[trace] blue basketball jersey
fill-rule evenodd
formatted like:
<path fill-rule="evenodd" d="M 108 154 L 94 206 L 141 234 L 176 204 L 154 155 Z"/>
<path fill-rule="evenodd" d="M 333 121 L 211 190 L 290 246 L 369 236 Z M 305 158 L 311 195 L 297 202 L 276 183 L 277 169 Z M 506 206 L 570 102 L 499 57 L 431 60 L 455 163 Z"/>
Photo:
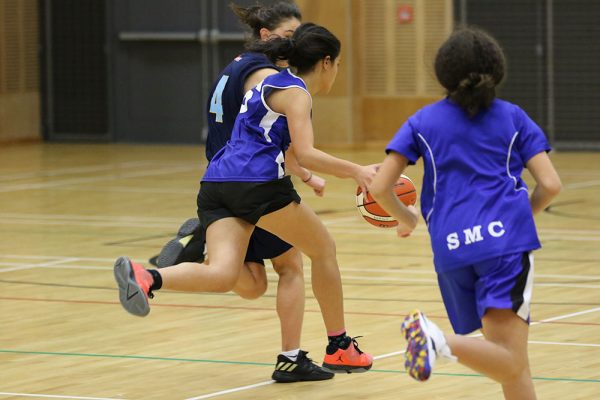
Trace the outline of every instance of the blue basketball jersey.
<path fill-rule="evenodd" d="M 387 146 L 386 152 L 393 151 L 403 155 L 413 164 L 422 156 L 424 164 L 424 175 L 420 197 L 421 211 L 429 229 L 436 270 L 442 272 L 507 254 L 530 251 L 540 247 L 528 197 L 528 189 L 521 177 L 522 170 L 529 159 L 540 152 L 549 151 L 550 147 L 541 129 L 518 106 L 496 98 L 490 107 L 470 119 L 462 108 L 448 99 L 443 99 L 420 110 L 408 119 Z"/>
<path fill-rule="evenodd" d="M 284 155 L 291 142 L 285 115 L 277 113 L 270 109 L 265 100 L 273 90 L 290 88 L 295 87 L 307 91 L 304 81 L 287 69 L 270 76 L 246 93 L 232 132 L 231 138 L 223 148 L 215 154 L 208 166 L 202 181 L 224 182 L 231 181 L 256 182 L 264 182 L 280 179 L 285 176 Z"/>
<path fill-rule="evenodd" d="M 230 138 L 238 112 L 241 106 L 244 93 L 244 85 L 246 80 L 253 72 L 264 68 L 277 69 L 263 53 L 243 53 L 237 57 L 228 65 L 224 69 L 213 85 L 207 106 L 208 134 L 206 142 L 206 156 L 209 161 L 213 158 L 214 154 L 222 148 Z"/>

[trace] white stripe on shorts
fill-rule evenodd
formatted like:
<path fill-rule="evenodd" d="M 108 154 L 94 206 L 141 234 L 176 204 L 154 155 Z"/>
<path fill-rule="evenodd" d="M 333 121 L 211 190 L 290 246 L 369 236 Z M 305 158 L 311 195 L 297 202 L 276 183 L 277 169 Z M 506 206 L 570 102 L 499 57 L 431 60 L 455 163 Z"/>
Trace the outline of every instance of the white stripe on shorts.
<path fill-rule="evenodd" d="M 533 286 L 534 268 L 534 261 L 533 252 L 529 252 L 528 257 L 530 266 L 526 281 L 526 284 L 523 293 L 523 302 L 517 311 L 517 315 L 524 320 L 527 321 L 529 317 Z"/>

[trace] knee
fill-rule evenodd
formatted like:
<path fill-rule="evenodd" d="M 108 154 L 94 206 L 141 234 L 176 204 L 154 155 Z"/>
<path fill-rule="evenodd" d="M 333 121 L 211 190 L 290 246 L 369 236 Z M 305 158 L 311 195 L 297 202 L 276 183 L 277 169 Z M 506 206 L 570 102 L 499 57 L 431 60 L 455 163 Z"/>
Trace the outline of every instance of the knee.
<path fill-rule="evenodd" d="M 328 236 L 326 240 L 324 240 L 322 244 L 319 248 L 319 252 L 312 254 L 307 254 L 313 261 L 315 260 L 336 258 L 336 244 L 332 237 Z"/>
<path fill-rule="evenodd" d="M 252 286 L 247 288 L 243 288 L 239 287 L 234 291 L 242 298 L 248 300 L 254 300 L 259 298 L 263 296 L 266 292 L 268 285 L 268 283 L 265 276 L 265 279 L 260 278 L 256 280 Z"/>
<path fill-rule="evenodd" d="M 271 260 L 275 271 L 278 275 L 280 279 L 284 279 L 296 277 L 301 276 L 303 277 L 303 266 L 302 255 L 297 249 L 293 248 L 284 255 Z"/>
<path fill-rule="evenodd" d="M 229 271 L 224 269 L 222 270 L 217 270 L 215 275 L 213 275 L 213 280 L 212 286 L 214 292 L 223 293 L 229 292 L 233 290 L 237 282 L 238 276 L 233 270 Z"/>
<path fill-rule="evenodd" d="M 505 375 L 502 384 L 515 384 L 521 382 L 524 378 L 528 378 L 529 374 L 528 369 L 528 364 L 526 360 L 515 359 L 512 365 L 509 369 L 505 371 Z"/>
<path fill-rule="evenodd" d="M 229 292 L 233 290 L 235 286 L 235 279 L 230 279 L 226 277 L 214 283 L 214 291 L 220 293 L 225 293 Z"/>

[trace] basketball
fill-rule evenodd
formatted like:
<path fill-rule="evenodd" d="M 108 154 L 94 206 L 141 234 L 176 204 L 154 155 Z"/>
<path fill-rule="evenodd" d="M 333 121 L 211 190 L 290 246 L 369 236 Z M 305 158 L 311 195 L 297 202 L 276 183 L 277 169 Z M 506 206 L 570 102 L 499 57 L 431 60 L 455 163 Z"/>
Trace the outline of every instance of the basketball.
<path fill-rule="evenodd" d="M 363 193 L 359 186 L 356 193 L 356 202 L 358 210 L 366 221 L 371 225 L 382 228 L 391 228 L 397 226 L 398 222 L 379 206 L 375 200 L 371 196 L 369 192 Z M 416 189 L 413 183 L 409 177 L 402 174 L 400 178 L 393 187 L 394 192 L 400 201 L 406 205 L 415 205 L 417 196 Z"/>

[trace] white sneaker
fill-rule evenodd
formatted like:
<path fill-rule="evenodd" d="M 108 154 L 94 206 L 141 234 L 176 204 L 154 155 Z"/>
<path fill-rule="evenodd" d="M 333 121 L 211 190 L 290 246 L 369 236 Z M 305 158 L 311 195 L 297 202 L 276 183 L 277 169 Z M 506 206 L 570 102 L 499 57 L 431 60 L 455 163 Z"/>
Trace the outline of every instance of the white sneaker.
<path fill-rule="evenodd" d="M 418 310 L 413 310 L 404 320 L 401 326 L 401 331 L 408 343 L 405 355 L 405 368 L 411 377 L 419 381 L 426 381 L 430 376 L 433 368 L 438 357 L 443 357 L 456 361 L 456 357 L 452 355 L 443 333 L 437 325 L 426 318 L 424 314 Z"/>

